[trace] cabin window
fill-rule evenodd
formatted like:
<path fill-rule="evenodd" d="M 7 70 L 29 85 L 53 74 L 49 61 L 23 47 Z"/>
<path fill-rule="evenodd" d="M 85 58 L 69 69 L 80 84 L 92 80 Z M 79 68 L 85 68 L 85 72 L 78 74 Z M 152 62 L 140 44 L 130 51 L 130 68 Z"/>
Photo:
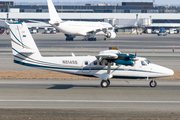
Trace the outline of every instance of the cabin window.
<path fill-rule="evenodd" d="M 115 63 L 111 63 L 111 66 L 115 65 L 113 64 Z"/>
<path fill-rule="evenodd" d="M 99 65 L 102 65 L 102 62 L 99 62 Z"/>
<path fill-rule="evenodd" d="M 145 61 L 141 61 L 142 66 L 146 66 L 146 65 Z"/>
<path fill-rule="evenodd" d="M 85 65 L 88 65 L 88 61 L 85 61 Z"/>
<path fill-rule="evenodd" d="M 119 66 L 118 62 L 117 64 L 116 62 L 116 66 Z"/>
<path fill-rule="evenodd" d="M 97 65 L 97 61 L 94 61 L 94 65 Z"/>

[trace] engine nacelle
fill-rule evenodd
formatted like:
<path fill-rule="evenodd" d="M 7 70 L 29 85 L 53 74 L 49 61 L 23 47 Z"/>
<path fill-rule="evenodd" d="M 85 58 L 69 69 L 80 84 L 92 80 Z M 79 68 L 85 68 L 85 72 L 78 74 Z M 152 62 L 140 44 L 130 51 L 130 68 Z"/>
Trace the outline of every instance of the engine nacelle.
<path fill-rule="evenodd" d="M 114 32 L 107 32 L 106 37 L 109 38 L 113 39 L 116 38 L 116 33 Z"/>
<path fill-rule="evenodd" d="M 116 63 L 122 65 L 128 65 L 133 66 L 134 64 L 135 59 L 134 61 L 135 55 L 127 54 L 118 54 L 118 56 L 117 60 L 113 61 Z"/>
<path fill-rule="evenodd" d="M 134 61 L 132 60 L 118 60 L 114 61 L 114 62 L 120 65 L 128 65 L 133 66 L 134 65 Z"/>

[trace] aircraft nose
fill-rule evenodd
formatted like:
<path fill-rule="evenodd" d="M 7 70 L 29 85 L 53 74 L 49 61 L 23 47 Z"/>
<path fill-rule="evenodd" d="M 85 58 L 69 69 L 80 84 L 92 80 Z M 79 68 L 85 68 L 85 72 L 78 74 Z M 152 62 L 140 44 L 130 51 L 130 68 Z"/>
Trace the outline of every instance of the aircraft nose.
<path fill-rule="evenodd" d="M 170 69 L 167 69 L 166 73 L 169 77 L 170 76 L 174 75 L 174 71 Z"/>
<path fill-rule="evenodd" d="M 174 71 L 168 68 L 164 68 L 163 72 L 164 71 L 163 73 L 166 75 L 164 76 L 168 76 L 166 77 L 174 75 Z"/>

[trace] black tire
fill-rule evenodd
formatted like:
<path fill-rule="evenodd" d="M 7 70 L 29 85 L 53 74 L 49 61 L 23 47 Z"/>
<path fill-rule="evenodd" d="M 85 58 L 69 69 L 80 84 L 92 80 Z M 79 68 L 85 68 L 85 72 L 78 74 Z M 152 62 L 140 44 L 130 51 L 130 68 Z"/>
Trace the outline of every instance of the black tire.
<path fill-rule="evenodd" d="M 157 86 L 157 82 L 152 80 L 151 82 L 150 80 L 150 84 L 149 82 L 150 87 L 155 88 Z"/>
<path fill-rule="evenodd" d="M 108 80 L 109 86 L 110 84 L 110 80 L 108 78 L 107 82 Z"/>
<path fill-rule="evenodd" d="M 110 87 L 109 86 L 109 82 L 106 80 L 102 80 L 101 83 L 101 87 L 104 88 Z"/>

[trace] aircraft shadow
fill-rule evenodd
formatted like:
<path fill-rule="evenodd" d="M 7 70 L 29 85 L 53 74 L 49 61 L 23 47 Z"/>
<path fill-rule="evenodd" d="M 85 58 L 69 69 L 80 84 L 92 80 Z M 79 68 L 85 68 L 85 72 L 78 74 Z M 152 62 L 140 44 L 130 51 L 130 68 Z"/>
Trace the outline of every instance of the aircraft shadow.
<path fill-rule="evenodd" d="M 99 85 L 79 85 L 65 84 L 56 84 L 52 87 L 46 89 L 64 89 L 79 88 L 101 88 L 101 86 Z M 111 85 L 107 88 L 149 88 L 149 86 L 134 86 L 128 85 L 130 86 L 125 86 L 121 85 L 123 86 L 117 85 Z"/>
<path fill-rule="evenodd" d="M 82 87 L 87 88 L 89 88 L 87 87 L 92 88 L 99 88 L 100 86 L 86 85 L 79 85 L 65 84 L 57 84 L 59 85 L 55 85 L 52 87 L 46 89 L 68 89 L 76 87 L 79 88 L 77 87 L 84 88 Z"/>

